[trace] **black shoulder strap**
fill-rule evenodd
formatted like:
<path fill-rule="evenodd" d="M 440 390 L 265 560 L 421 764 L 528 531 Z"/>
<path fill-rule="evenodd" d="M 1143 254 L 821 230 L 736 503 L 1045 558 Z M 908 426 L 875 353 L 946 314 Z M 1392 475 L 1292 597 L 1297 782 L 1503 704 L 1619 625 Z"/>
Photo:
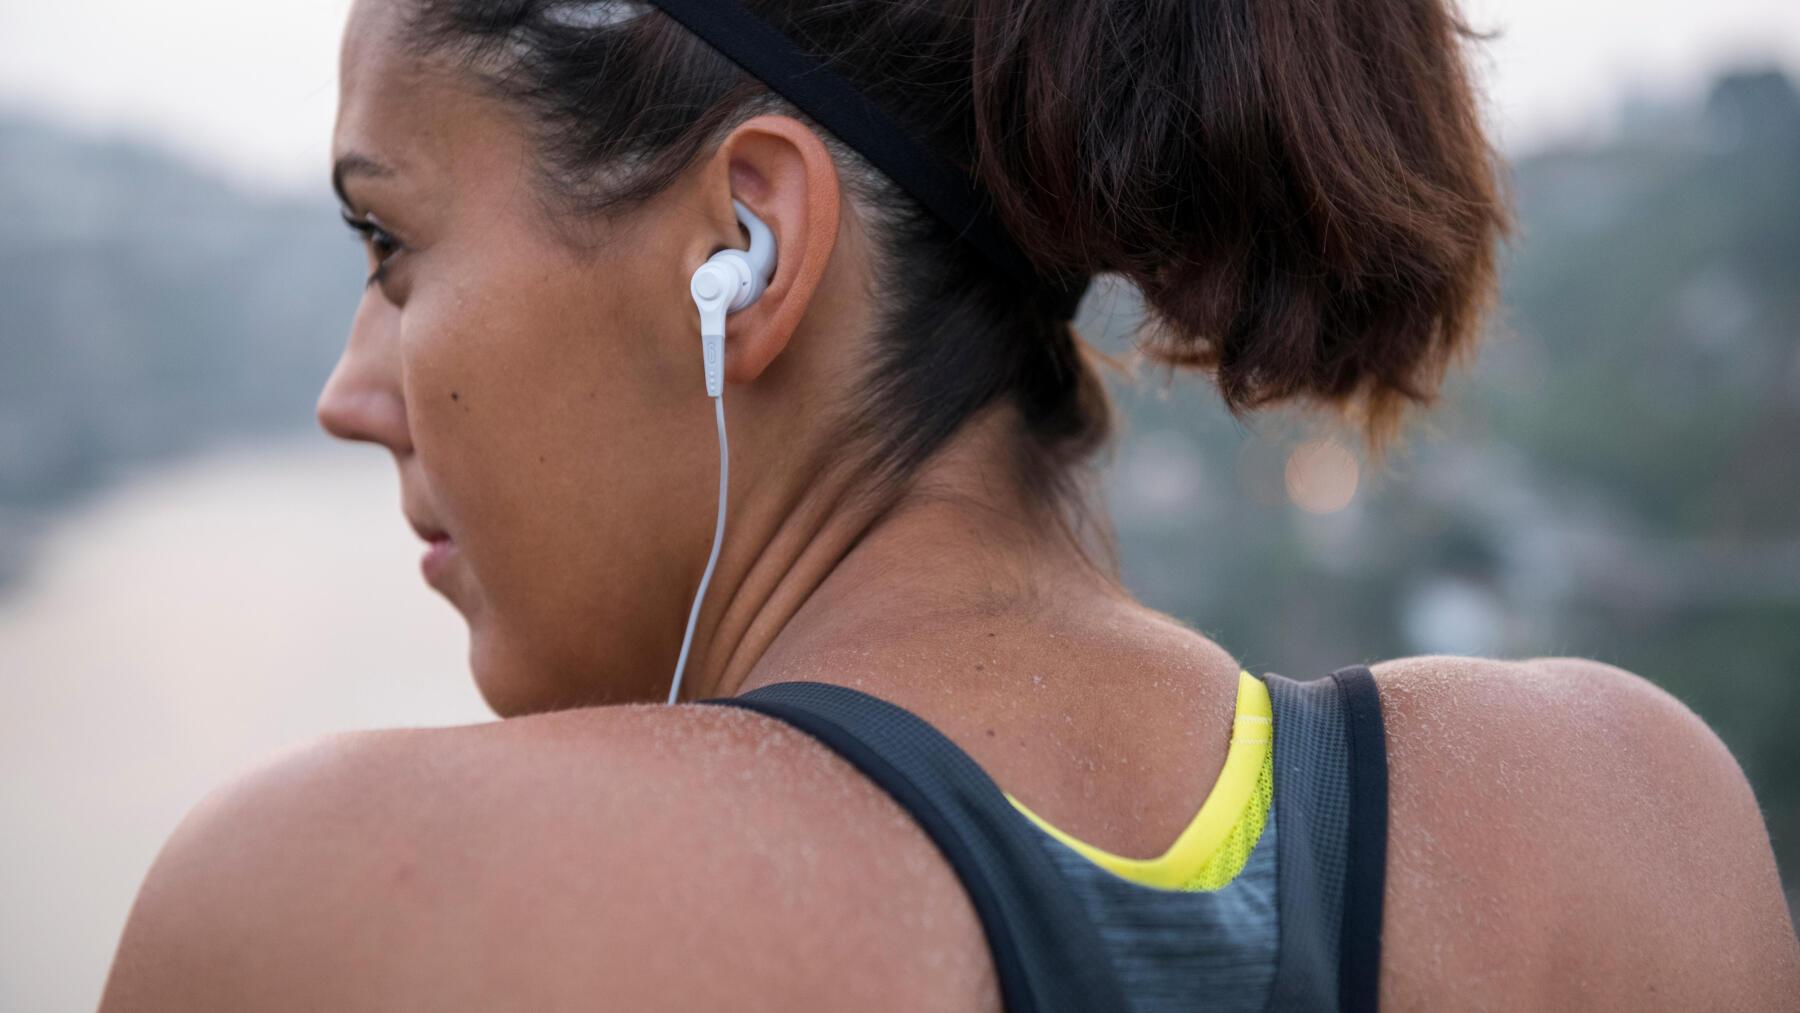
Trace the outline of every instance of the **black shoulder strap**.
<path fill-rule="evenodd" d="M 785 722 L 819 740 L 885 791 L 918 822 L 957 874 L 974 906 L 989 943 L 1005 1005 L 1008 1011 L 1121 1010 L 1127 1007 L 1092 924 L 1031 829 L 976 763 L 928 723 L 898 706 L 848 688 L 822 683 L 792 682 L 760 688 L 738 697 L 704 702 L 745 708 Z"/>
<path fill-rule="evenodd" d="M 1274 711 L 1274 808 L 1278 827 L 1278 895 L 1280 944 L 1270 1010 L 1334 1010 L 1355 1013 L 1377 1009 L 1387 818 L 1386 754 L 1380 707 L 1372 676 L 1363 665 L 1333 671 L 1331 677 L 1303 683 L 1270 673 L 1265 677 Z"/>
<path fill-rule="evenodd" d="M 1378 691 L 1371 672 L 1365 666 L 1351 666 L 1332 673 L 1343 699 L 1348 748 L 1350 795 L 1340 978 L 1340 1006 L 1347 1013 L 1377 1010 L 1381 953 L 1380 938 L 1383 918 L 1388 809 L 1388 778 L 1384 726 Z"/>

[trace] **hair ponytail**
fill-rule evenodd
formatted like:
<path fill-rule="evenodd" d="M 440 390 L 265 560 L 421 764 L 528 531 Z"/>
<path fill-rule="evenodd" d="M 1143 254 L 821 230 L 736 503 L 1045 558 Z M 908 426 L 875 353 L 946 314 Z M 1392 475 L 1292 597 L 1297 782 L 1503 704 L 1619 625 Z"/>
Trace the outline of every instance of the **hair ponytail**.
<path fill-rule="evenodd" d="M 974 137 L 979 174 L 1007 226 L 1043 269 L 1123 275 L 1143 291 L 1151 319 L 1144 350 L 1158 362 L 1210 371 L 1234 414 L 1290 399 L 1334 405 L 1361 423 L 1376 450 L 1393 434 L 1408 404 L 1431 404 L 1447 367 L 1473 345 L 1495 287 L 1496 243 L 1510 225 L 1496 178 L 1498 159 L 1484 135 L 1461 44 L 1471 34 L 1444 0 L 1320 0 L 1302 5 L 1281 0 L 1119 0 L 976 0 L 973 82 Z"/>

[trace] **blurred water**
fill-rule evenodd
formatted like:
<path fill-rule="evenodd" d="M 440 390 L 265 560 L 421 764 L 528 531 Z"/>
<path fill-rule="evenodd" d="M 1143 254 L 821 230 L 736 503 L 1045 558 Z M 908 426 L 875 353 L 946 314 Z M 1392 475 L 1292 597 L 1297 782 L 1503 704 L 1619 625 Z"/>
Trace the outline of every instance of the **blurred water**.
<path fill-rule="evenodd" d="M 424 584 L 417 571 L 418 544 L 401 519 L 392 462 L 374 449 L 333 446 L 320 438 L 224 449 L 127 480 L 52 527 L 30 579 L 0 602 L 0 1011 L 93 1010 L 135 890 L 164 839 L 206 791 L 263 758 L 317 735 L 351 728 L 455 724 L 491 720 L 467 673 L 465 628 L 453 609 Z"/>

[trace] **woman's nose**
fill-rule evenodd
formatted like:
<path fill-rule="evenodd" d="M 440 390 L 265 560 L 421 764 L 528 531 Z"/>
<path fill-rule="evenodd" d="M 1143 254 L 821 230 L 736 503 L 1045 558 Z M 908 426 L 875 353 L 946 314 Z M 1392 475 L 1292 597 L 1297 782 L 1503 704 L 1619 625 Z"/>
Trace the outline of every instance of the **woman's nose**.
<path fill-rule="evenodd" d="M 317 400 L 316 415 L 323 429 L 341 439 L 380 443 L 398 455 L 412 451 L 406 416 L 397 344 L 369 319 L 370 301 L 366 299 L 357 316 L 344 350 Z"/>

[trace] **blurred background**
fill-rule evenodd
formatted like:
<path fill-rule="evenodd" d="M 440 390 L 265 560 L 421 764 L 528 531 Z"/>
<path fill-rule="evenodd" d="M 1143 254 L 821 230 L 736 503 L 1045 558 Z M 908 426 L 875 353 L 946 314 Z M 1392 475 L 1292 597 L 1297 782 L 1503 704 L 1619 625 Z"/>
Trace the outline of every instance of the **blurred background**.
<path fill-rule="evenodd" d="M 461 620 L 421 582 L 386 451 L 334 443 L 316 428 L 312 406 L 345 337 L 365 269 L 326 184 L 337 42 L 348 0 L 0 2 L 0 1011 L 92 1009 L 136 887 L 165 836 L 209 787 L 314 735 L 343 729 L 491 720 L 468 679 Z M 1420 653 L 1590 656 L 1638 672 L 1679 696 L 1724 736 L 1756 786 L 1795 907 L 1800 880 L 1800 294 L 1800 6 L 1785 0 L 1507 0 L 1464 6 L 1474 25 L 1501 33 L 1479 56 L 1493 127 L 1510 159 L 1523 230 L 1508 254 L 1503 311 L 1481 353 L 1383 472 L 1369 468 L 1353 443 L 1286 414 L 1234 423 L 1202 379 L 1117 378 L 1127 425 L 1109 480 L 1129 587 L 1214 638 L 1252 669 L 1310 678 L 1342 665 Z M 1116 353 L 1135 314 L 1130 292 L 1107 288 L 1089 299 L 1083 333 Z"/>

